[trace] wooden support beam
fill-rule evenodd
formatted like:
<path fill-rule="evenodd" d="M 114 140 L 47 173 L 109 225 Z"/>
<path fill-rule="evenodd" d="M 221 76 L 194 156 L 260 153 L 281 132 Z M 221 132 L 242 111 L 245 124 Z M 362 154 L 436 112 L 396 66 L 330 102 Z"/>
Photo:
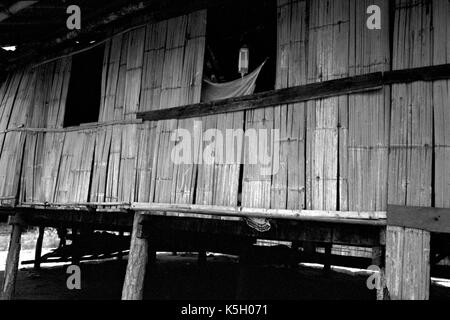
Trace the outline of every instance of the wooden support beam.
<path fill-rule="evenodd" d="M 431 81 L 450 78 L 450 64 L 398 70 L 384 72 L 379 72 L 310 84 L 275 90 L 239 97 L 220 100 L 211 102 L 194 104 L 177 107 L 141 112 L 137 113 L 137 118 L 149 121 L 190 118 L 261 108 L 307 101 L 317 99 L 381 89 L 383 86 L 398 83 L 407 83 L 417 81 Z"/>
<path fill-rule="evenodd" d="M 0 11 L 0 22 L 1 22 L 11 17 L 21 11 L 29 7 L 38 2 L 39 1 L 17 1 L 13 3 L 8 7 Z"/>
<path fill-rule="evenodd" d="M 372 265 L 378 266 L 380 267 L 384 267 L 384 252 L 383 247 L 379 246 L 375 246 L 373 247 L 372 248 Z"/>
<path fill-rule="evenodd" d="M 180 204 L 158 203 L 132 203 L 131 208 L 136 211 L 139 211 L 146 215 L 160 214 L 158 212 L 168 212 L 201 215 L 229 216 L 236 217 L 251 217 L 294 220 L 323 222 L 332 223 L 352 224 L 381 226 L 385 226 L 385 212 L 351 212 L 337 211 L 303 210 L 268 209 L 260 208 L 232 207 L 209 205 Z"/>
<path fill-rule="evenodd" d="M 388 207 L 387 218 L 387 225 L 393 226 L 406 227 L 416 229 L 426 230 L 430 232 L 443 233 L 450 233 L 450 209 L 446 208 L 418 207 L 412 207 L 391 205 Z"/>
<path fill-rule="evenodd" d="M 105 209 L 99 209 L 92 211 L 85 207 L 76 208 L 56 207 L 48 207 L 19 207 L 15 210 L 19 210 L 27 216 L 27 222 L 31 225 L 44 225 L 48 227 L 52 227 L 59 228 L 63 226 L 70 229 L 74 224 L 81 225 L 89 225 L 95 228 L 107 228 L 110 230 L 130 230 L 133 222 L 133 213 L 122 209 L 113 209 L 109 210 Z"/>
<path fill-rule="evenodd" d="M 142 225 L 144 221 L 144 216 L 139 213 L 135 213 L 134 218 L 130 249 L 126 271 L 125 279 L 122 292 L 122 300 L 142 300 L 143 296 L 145 274 L 148 258 L 148 240 L 142 237 Z"/>
<path fill-rule="evenodd" d="M 239 261 L 237 279 L 236 288 L 236 292 L 235 294 L 236 300 L 244 300 L 249 299 L 249 288 L 250 278 L 252 274 L 252 268 L 254 268 L 249 260 L 250 252 L 252 249 L 252 245 L 248 243 L 242 245 L 240 256 L 239 254 Z"/>
<path fill-rule="evenodd" d="M 19 262 L 20 253 L 21 245 L 21 238 L 22 230 L 25 225 L 22 215 L 18 212 L 15 216 L 10 216 L 10 220 L 9 222 L 12 226 L 11 236 L 10 241 L 6 263 L 3 282 L 0 297 L 3 300 L 11 300 L 14 294 L 17 275 Z"/>
<path fill-rule="evenodd" d="M 157 248 L 152 244 L 153 245 L 148 245 L 148 260 L 147 265 L 149 266 L 153 266 L 156 264 L 157 260 Z"/>
<path fill-rule="evenodd" d="M 176 234 L 181 232 L 200 233 L 205 233 L 214 235 L 231 236 L 239 236 L 239 237 L 286 241 L 313 241 L 322 243 L 331 242 L 336 244 L 362 246 L 363 247 L 371 247 L 380 244 L 380 230 L 383 227 L 376 226 L 337 224 L 330 224 L 318 222 L 288 221 L 290 220 L 271 220 L 271 230 L 266 232 L 258 233 L 241 221 L 236 221 L 201 218 L 192 218 L 169 216 L 170 215 L 160 216 L 148 216 L 149 224 L 144 226 L 144 231 L 147 235 L 156 232 L 164 236 L 169 234 L 169 232 Z"/>
<path fill-rule="evenodd" d="M 312 256 L 316 254 L 316 243 L 309 241 L 304 241 L 302 245 L 304 254 Z"/>
<path fill-rule="evenodd" d="M 123 258 L 123 251 L 121 250 L 120 249 L 117 255 L 117 260 L 122 260 Z M 119 231 L 119 235 L 121 238 L 125 235 L 124 234 L 123 230 L 121 230 Z"/>
<path fill-rule="evenodd" d="M 393 226 L 388 226 L 386 237 L 386 284 L 391 300 L 429 300 L 430 271 L 430 233 L 426 231 L 416 229 Z"/>
<path fill-rule="evenodd" d="M 330 243 L 328 243 L 324 245 L 325 253 L 324 251 L 325 256 L 324 267 L 324 271 L 330 271 L 331 269 L 331 263 L 332 248 L 332 244 Z"/>
<path fill-rule="evenodd" d="M 75 227 L 73 227 L 72 230 L 72 242 L 71 246 L 72 250 L 72 264 L 77 265 L 80 263 L 80 258 L 81 258 L 79 253 L 78 234 L 78 229 Z"/>
<path fill-rule="evenodd" d="M 36 242 L 35 255 L 34 269 L 36 270 L 40 269 L 40 261 L 41 257 L 43 240 L 44 236 L 45 228 L 44 226 L 40 226 L 39 228 L 39 232 L 38 237 Z"/>

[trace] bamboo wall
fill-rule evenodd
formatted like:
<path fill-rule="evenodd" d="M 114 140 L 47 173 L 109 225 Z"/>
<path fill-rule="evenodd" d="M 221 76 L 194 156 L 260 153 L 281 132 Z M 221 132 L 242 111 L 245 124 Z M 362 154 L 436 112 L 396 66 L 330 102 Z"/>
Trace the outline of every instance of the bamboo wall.
<path fill-rule="evenodd" d="M 301 208 L 331 210 L 384 210 L 386 205 L 389 102 L 389 89 L 376 92 L 342 96 L 278 107 L 274 109 L 275 126 L 281 130 L 281 146 L 280 151 L 281 171 L 274 177 L 271 190 L 272 206 L 293 209 Z M 278 51 L 277 88 L 281 88 L 341 78 L 390 69 L 388 14 L 382 15 L 382 30 L 369 30 L 365 27 L 367 7 L 372 4 L 380 6 L 382 12 L 388 12 L 388 1 L 325 0 L 313 1 L 300 1 L 278 0 Z"/>
<path fill-rule="evenodd" d="M 71 58 L 64 58 L 37 67 L 19 71 L 9 76 L 0 88 L 1 132 L 1 143 L 0 170 L 1 182 L 0 197 L 10 197 L 20 193 L 20 201 L 70 203 L 93 201 L 111 202 L 126 201 L 192 202 L 193 179 L 196 168 L 192 166 L 174 167 L 170 160 L 171 132 L 178 127 L 190 129 L 194 120 L 174 120 L 155 123 L 138 123 L 135 119 L 135 112 L 170 107 L 199 102 L 203 63 L 206 23 L 206 11 L 203 10 L 154 24 L 150 24 L 118 35 L 106 42 L 103 65 L 101 103 L 99 120 L 100 126 L 81 125 L 75 128 L 63 128 L 64 111 L 70 74 Z M 34 129 L 22 131 L 18 127 Z M 4 131 L 8 129 L 15 129 L 9 133 Z"/>
<path fill-rule="evenodd" d="M 360 93 L 262 109 L 211 116 L 195 119 L 135 123 L 135 112 L 165 108 L 197 102 L 200 98 L 206 26 L 206 9 L 132 30 L 115 36 L 106 43 L 102 81 L 102 95 L 99 121 L 108 125 L 83 129 L 61 129 L 71 65 L 70 57 L 12 73 L 0 87 L 0 198 L 20 194 L 20 200 L 29 202 L 142 201 L 228 205 L 238 205 L 240 183 L 242 186 L 242 206 L 270 208 L 342 210 L 385 210 L 387 203 L 398 204 L 448 207 L 450 178 L 450 133 L 449 80 L 426 83 L 399 84 L 368 93 Z M 414 0 L 278 0 L 278 28 L 276 89 L 374 72 L 446 63 L 450 63 L 450 5 L 448 0 Z M 280 169 L 272 175 L 261 175 L 261 164 L 241 165 L 221 161 L 220 150 L 214 150 L 214 164 L 173 164 L 170 160 L 170 151 L 178 141 L 170 141 L 174 129 L 183 128 L 193 132 L 196 119 L 202 121 L 203 131 L 214 127 L 225 135 L 225 129 L 280 129 L 280 149 L 269 146 L 267 156 L 273 158 L 274 149 L 279 153 Z M 366 29 L 367 7 L 374 4 L 381 7 L 382 30 Z M 40 131 L 4 131 L 18 126 L 55 129 Z M 394 8 L 392 24 L 388 11 Z M 241 150 L 248 158 L 247 148 L 245 144 Z M 197 157 L 200 151 L 194 147 L 193 154 Z"/>

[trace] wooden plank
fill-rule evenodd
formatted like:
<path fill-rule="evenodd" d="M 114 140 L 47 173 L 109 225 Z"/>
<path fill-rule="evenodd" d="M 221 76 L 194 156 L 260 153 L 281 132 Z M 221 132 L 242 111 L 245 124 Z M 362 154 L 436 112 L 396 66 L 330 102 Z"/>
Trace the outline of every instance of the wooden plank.
<path fill-rule="evenodd" d="M 142 112 L 137 113 L 137 118 L 150 121 L 151 120 L 178 119 L 203 116 L 222 113 L 242 111 L 279 105 L 306 101 L 347 94 L 369 91 L 378 90 L 384 85 L 388 85 L 398 83 L 408 83 L 418 81 L 434 81 L 438 79 L 448 79 L 450 76 L 450 64 L 425 67 L 413 68 L 405 70 L 397 70 L 382 73 L 378 72 L 332 80 L 264 92 L 242 97 L 220 100 L 208 103 L 201 103 L 165 109 Z"/>
<path fill-rule="evenodd" d="M 312 241 L 324 243 L 335 243 L 367 247 L 371 247 L 380 243 L 379 232 L 382 227 L 376 226 L 358 225 L 332 224 L 319 222 L 305 221 L 271 220 L 273 226 L 269 231 L 262 233 L 255 233 L 254 230 L 241 221 L 235 221 L 211 219 L 164 216 L 148 216 L 148 225 L 145 224 L 144 232 L 147 233 L 147 228 L 151 230 L 158 230 L 163 234 L 171 230 L 175 233 L 185 232 L 215 234 L 223 236 L 232 235 L 242 236 L 261 239 L 291 241 Z"/>
<path fill-rule="evenodd" d="M 272 209 L 249 207 L 233 207 L 209 205 L 180 204 L 160 203 L 138 203 L 136 202 L 131 204 L 131 209 L 145 213 L 145 211 L 162 212 L 167 212 L 179 213 L 177 212 L 205 215 L 231 216 L 240 217 L 273 218 L 296 220 L 304 220 L 321 221 L 349 223 L 383 225 L 385 224 L 385 212 L 343 212 L 327 210 L 300 210 Z"/>
<path fill-rule="evenodd" d="M 273 106 L 283 104 L 293 103 L 348 93 L 379 89 L 382 84 L 382 73 L 377 73 L 338 80 L 333 80 L 320 83 L 315 83 L 307 85 L 275 90 L 242 97 L 220 100 L 208 103 L 201 103 L 179 107 L 171 108 L 163 110 L 159 110 L 137 113 L 137 118 L 145 120 L 158 120 L 204 116 L 221 113 L 242 111 Z"/>
<path fill-rule="evenodd" d="M 386 241 L 386 284 L 389 291 L 389 295 L 394 299 L 398 297 L 402 297 L 403 262 L 404 242 L 404 235 L 403 237 L 404 228 L 400 227 L 387 226 Z"/>
<path fill-rule="evenodd" d="M 450 209 L 426 207 L 398 206 L 396 205 L 389 205 L 387 213 L 387 223 L 388 225 L 412 228 L 424 230 L 431 232 L 446 233 L 450 233 Z"/>

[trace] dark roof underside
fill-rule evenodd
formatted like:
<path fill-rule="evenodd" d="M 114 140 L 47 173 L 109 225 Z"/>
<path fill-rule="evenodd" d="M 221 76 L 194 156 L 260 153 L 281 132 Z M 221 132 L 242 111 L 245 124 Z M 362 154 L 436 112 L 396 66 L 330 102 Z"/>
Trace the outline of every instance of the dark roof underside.
<path fill-rule="evenodd" d="M 75 41 L 79 42 L 78 47 L 83 46 L 85 42 L 104 38 L 107 34 L 107 27 L 125 21 L 135 14 L 144 14 L 158 12 L 172 13 L 183 10 L 190 6 L 195 7 L 205 7 L 211 3 L 225 0 L 124 0 L 41 0 L 14 13 L 10 12 L 11 6 L 17 6 L 17 2 L 27 2 L 14 0 L 0 1 L 0 72 L 12 67 L 23 64 L 31 60 L 36 60 L 36 56 L 45 57 L 50 53 L 54 53 L 68 47 L 76 46 Z M 67 29 L 66 21 L 69 16 L 66 12 L 67 6 L 77 4 L 81 9 L 81 32 L 77 32 L 76 36 L 72 36 L 74 32 Z M 14 52 L 1 49 L 6 46 L 16 46 L 17 48 Z M 64 44 L 54 39 L 64 39 Z M 68 33 L 72 33 L 71 37 L 67 37 Z"/>

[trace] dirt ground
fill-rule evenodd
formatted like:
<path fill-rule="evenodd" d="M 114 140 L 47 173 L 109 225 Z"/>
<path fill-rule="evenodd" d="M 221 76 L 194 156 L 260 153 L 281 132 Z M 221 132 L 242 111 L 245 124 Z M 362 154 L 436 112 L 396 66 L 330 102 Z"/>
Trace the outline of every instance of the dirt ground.
<path fill-rule="evenodd" d="M 147 270 L 147 275 L 144 298 L 157 300 L 180 299 L 198 300 L 219 299 L 235 299 L 238 274 L 238 265 L 234 257 L 224 256 L 217 256 L 209 257 L 205 265 L 198 265 L 195 255 L 186 256 L 173 256 L 169 254 L 159 254 L 157 263 Z M 252 269 L 248 278 L 246 298 L 251 299 L 272 299 L 295 300 L 328 299 L 336 300 L 346 299 L 371 300 L 375 298 L 375 292 L 367 289 L 366 284 L 367 275 L 358 275 L 332 271 L 327 273 L 317 268 L 300 266 L 296 269 L 291 269 L 279 267 L 256 267 Z M 66 272 L 67 266 L 45 267 L 37 272 L 32 269 L 20 269 L 16 289 L 16 299 L 74 300 L 89 299 L 120 299 L 126 264 L 126 260 L 120 261 L 86 262 L 81 264 L 81 290 L 68 290 L 66 286 L 66 280 L 68 276 Z M 431 299 L 450 299 L 450 288 L 433 285 L 431 291 Z M 1 280 L 4 272 L 0 272 Z"/>

